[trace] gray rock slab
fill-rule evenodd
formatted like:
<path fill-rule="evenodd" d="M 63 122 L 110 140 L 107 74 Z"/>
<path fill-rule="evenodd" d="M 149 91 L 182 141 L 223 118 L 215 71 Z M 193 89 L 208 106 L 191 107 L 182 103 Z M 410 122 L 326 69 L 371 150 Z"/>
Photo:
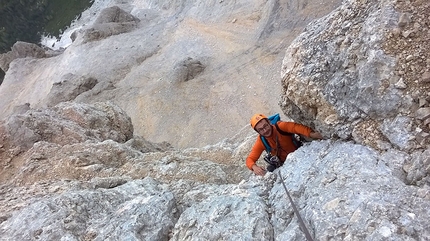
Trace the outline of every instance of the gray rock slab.
<path fill-rule="evenodd" d="M 420 188 L 407 185 L 394 175 L 388 166 L 381 162 L 378 153 L 364 146 L 345 143 L 339 143 L 317 142 L 306 148 L 300 149 L 288 157 L 286 163 L 280 170 L 287 186 L 303 218 L 306 222 L 311 233 L 317 240 L 416 240 L 426 240 L 430 238 L 430 224 L 428 220 L 430 216 L 430 198 L 418 196 Z M 284 190 L 278 178 L 274 185 L 269 198 L 273 211 L 272 222 L 274 226 L 275 240 L 305 240 L 299 228 L 298 224 Z"/>
<path fill-rule="evenodd" d="M 415 138 L 412 134 L 412 119 L 407 116 L 399 116 L 393 119 L 387 119 L 382 122 L 380 126 L 380 129 L 385 136 L 393 144 L 400 148 L 405 150 L 409 149 L 413 146 L 413 142 L 410 142 Z"/>
<path fill-rule="evenodd" d="M 96 240 L 167 240 L 169 233 L 175 222 L 175 201 L 172 193 L 162 188 L 158 183 L 151 179 L 131 181 L 113 188 L 101 188 L 82 190 L 70 190 L 60 195 L 36 202 L 13 214 L 11 218 L 0 224 L 0 235 L 2 239 L 11 240 L 83 240 L 87 239 Z"/>
<path fill-rule="evenodd" d="M 195 202 L 190 203 L 190 207 L 184 210 L 174 227 L 172 240 L 273 240 L 273 232 L 266 200 L 268 188 L 272 187 L 270 179 L 264 180 L 255 180 L 248 183 L 244 182 L 236 186 L 232 185 L 214 186 L 201 186 L 187 193 L 185 196 L 193 197 Z M 198 200 L 194 197 L 201 197 Z"/>

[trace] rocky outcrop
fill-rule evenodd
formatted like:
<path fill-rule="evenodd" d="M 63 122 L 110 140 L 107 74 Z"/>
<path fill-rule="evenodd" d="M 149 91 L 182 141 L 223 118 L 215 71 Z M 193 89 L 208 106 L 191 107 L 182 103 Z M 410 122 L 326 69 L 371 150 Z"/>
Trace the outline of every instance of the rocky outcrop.
<path fill-rule="evenodd" d="M 12 96 L 4 90 L 5 86 L 16 95 L 14 101 L 1 105 L 5 119 L 0 124 L 0 237 L 13 240 L 106 240 L 306 240 L 284 190 L 285 183 L 312 236 L 317 240 L 430 240 L 430 164 L 429 160 L 427 78 L 421 55 L 423 49 L 413 43 L 425 43 L 420 32 L 415 30 L 419 20 L 427 26 L 429 4 L 423 1 L 405 2 L 350 0 L 326 17 L 312 23 L 287 51 L 282 69 L 284 93 L 281 107 L 291 117 L 320 131 L 331 140 L 310 141 L 289 156 L 281 168 L 262 177 L 253 175 L 243 164 L 257 135 L 249 126 L 229 129 L 236 119 L 243 119 L 241 105 L 247 101 L 262 103 L 253 88 L 275 88 L 268 82 L 245 82 L 252 96 L 243 92 L 243 78 L 264 74 L 263 67 L 249 67 L 254 61 L 242 63 L 240 58 L 255 56 L 261 66 L 276 60 L 281 44 L 270 49 L 268 45 L 247 48 L 249 39 L 234 39 L 258 27 L 258 34 L 252 33 L 252 40 L 275 43 L 289 23 L 280 21 L 289 10 L 298 19 L 306 8 L 305 2 L 283 1 L 250 2 L 232 1 L 201 2 L 191 6 L 187 1 L 145 2 L 154 9 L 142 11 L 142 3 L 120 1 L 122 8 L 147 22 L 126 34 L 113 35 L 82 44 L 77 41 L 59 56 L 30 62 L 26 59 L 15 60 L 0 91 L 6 101 Z M 164 139 L 168 136 L 176 142 L 199 143 L 201 148 L 174 149 L 168 142 L 156 142 L 146 136 Z M 203 124 L 211 126 L 216 134 L 223 132 L 232 136 L 209 146 L 204 140 L 209 136 Z M 406 40 L 412 57 L 396 52 Z M 218 60 L 233 55 L 227 64 Z M 193 137 L 178 140 L 179 133 Z M 129 117 L 137 112 L 146 118 Z M 215 21 L 223 22 L 223 28 L 216 27 Z M 143 35 L 146 43 L 136 45 Z M 222 15 L 228 9 L 233 15 Z M 272 6 L 266 12 L 262 6 Z M 213 103 L 222 105 L 218 110 Z M 227 52 L 215 52 L 219 48 Z M 420 77 L 417 85 L 413 80 Z"/>
<path fill-rule="evenodd" d="M 8 52 L 3 54 L 0 54 L 0 68 L 6 73 L 9 68 L 9 66 L 11 62 L 15 59 L 20 58 L 30 57 L 35 58 L 42 58 L 46 57 L 45 50 L 42 49 L 42 48 L 35 44 L 23 42 L 21 41 L 17 41 L 12 47 L 11 51 Z"/>
<path fill-rule="evenodd" d="M 133 128 L 130 118 L 124 114 L 118 106 L 107 103 L 99 103 L 93 106 L 85 105 L 80 105 L 70 102 L 63 102 L 54 108 L 41 110 L 31 110 L 27 111 L 23 114 L 13 115 L 5 121 L 2 126 L 2 136 L 4 143 L 9 143 L 10 146 L 18 147 L 25 151 L 32 147 L 36 143 L 42 141 L 62 145 L 84 142 L 88 140 L 103 141 L 108 139 L 120 142 L 125 142 L 131 139 L 133 135 Z"/>
<path fill-rule="evenodd" d="M 424 42 L 425 36 L 419 33 L 425 30 L 417 31 L 414 26 L 421 23 L 428 31 L 428 4 L 418 1 L 412 6 L 405 6 L 401 0 L 396 6 L 396 1 L 382 1 L 348 1 L 338 10 L 308 26 L 305 32 L 292 43 L 284 60 L 282 75 L 284 88 L 283 110 L 296 121 L 309 124 L 324 132 L 326 136 L 339 137 L 345 140 L 352 140 L 384 151 L 391 146 L 410 153 L 418 149 L 425 149 L 430 144 L 428 120 L 427 114 L 429 85 L 422 81 L 421 77 L 429 65 L 424 61 L 427 55 L 422 47 L 429 44 Z M 404 45 L 410 51 L 402 51 Z"/>
<path fill-rule="evenodd" d="M 140 19 L 133 16 L 117 6 L 107 8 L 103 9 L 91 27 L 73 33 L 72 38 L 75 41 L 81 33 L 82 37 L 82 43 L 86 43 L 88 42 L 95 41 L 106 38 L 110 36 L 128 32 L 136 28 L 137 25 L 140 21 Z"/>
<path fill-rule="evenodd" d="M 174 73 L 172 79 L 172 80 L 180 83 L 181 82 L 185 82 L 193 79 L 199 74 L 204 71 L 205 66 L 198 60 L 194 60 L 194 59 L 190 57 L 186 59 L 181 61 L 175 65 L 174 69 Z"/>
<path fill-rule="evenodd" d="M 281 175 L 313 237 L 319 240 L 367 239 L 372 240 L 425 240 L 430 238 L 429 210 L 430 200 L 430 189 L 428 185 L 420 187 L 406 185 L 396 174 L 396 169 L 392 164 L 401 161 L 403 157 L 396 153 L 382 155 L 376 151 L 364 146 L 350 143 L 323 141 L 307 143 L 297 151 L 290 155 L 285 165 L 278 170 L 263 177 L 253 176 L 244 166 L 243 161 L 256 137 L 246 132 L 216 145 L 200 149 L 175 150 L 165 144 L 150 143 L 136 136 L 125 139 L 94 138 L 94 129 L 88 125 L 84 128 L 75 128 L 76 135 L 88 137 L 68 143 L 45 135 L 25 152 L 12 154 L 19 144 L 12 142 L 2 146 L 1 198 L 0 234 L 2 238 L 17 240 L 43 239 L 50 240 L 65 238 L 76 240 L 84 239 L 183 240 L 187 239 L 224 240 L 246 239 L 267 240 L 304 240 L 291 205 L 286 199 Z M 54 107 L 55 111 L 43 110 L 46 118 L 52 118 L 53 122 L 64 123 L 57 115 L 71 109 L 87 114 L 68 118 L 68 125 L 84 126 L 88 119 L 110 128 L 97 128 L 98 136 L 112 136 L 112 126 L 128 124 L 128 118 L 112 104 L 99 104 L 93 107 L 86 105 L 65 102 Z M 110 109 L 108 120 L 94 110 L 104 107 Z M 117 129 L 117 136 L 128 136 L 128 129 Z M 37 125 L 34 132 L 47 133 L 42 125 Z M 3 161 L 5 154 L 10 154 L 9 164 Z M 34 115 L 35 109 L 22 115 Z M 428 157 L 428 151 L 421 156 Z"/>
<path fill-rule="evenodd" d="M 92 78 L 83 76 L 79 77 L 72 74 L 68 74 L 63 77 L 62 81 L 54 83 L 47 97 L 47 106 L 54 106 L 62 102 L 71 101 L 75 100 L 75 98 L 81 94 L 90 90 L 98 83 L 97 79 Z"/>

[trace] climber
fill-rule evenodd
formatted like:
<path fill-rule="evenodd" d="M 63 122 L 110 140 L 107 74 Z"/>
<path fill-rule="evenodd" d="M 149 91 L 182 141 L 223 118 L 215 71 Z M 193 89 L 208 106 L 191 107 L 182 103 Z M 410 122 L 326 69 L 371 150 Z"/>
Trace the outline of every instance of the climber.
<path fill-rule="evenodd" d="M 265 150 L 269 153 L 265 158 L 266 162 L 268 162 L 267 171 L 271 172 L 284 163 L 288 154 L 294 151 L 299 147 L 293 143 L 294 134 L 298 134 L 315 139 L 323 139 L 322 135 L 318 132 L 316 132 L 307 126 L 291 122 L 278 121 L 272 124 L 266 116 L 262 114 L 255 114 L 250 121 L 252 128 L 259 133 L 259 135 L 251 151 L 246 160 L 246 166 L 257 175 L 263 176 L 266 172 L 265 168 L 257 165 L 256 163 L 261 154 Z"/>

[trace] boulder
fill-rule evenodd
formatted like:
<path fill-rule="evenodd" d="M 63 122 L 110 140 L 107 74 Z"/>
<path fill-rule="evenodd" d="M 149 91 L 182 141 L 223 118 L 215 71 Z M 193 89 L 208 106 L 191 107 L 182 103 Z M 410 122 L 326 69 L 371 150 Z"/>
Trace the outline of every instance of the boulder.
<path fill-rule="evenodd" d="M 205 67 L 199 60 L 196 60 L 190 57 L 189 57 L 184 60 L 183 60 L 176 64 L 174 68 L 174 72 L 175 72 L 172 77 L 173 80 L 176 80 L 176 82 L 185 82 L 194 79 L 196 76 L 204 71 Z"/>
<path fill-rule="evenodd" d="M 89 77 L 81 76 L 77 76 L 72 74 L 68 74 L 63 76 L 61 82 L 55 82 L 52 87 L 47 97 L 47 106 L 54 106 L 61 102 L 71 101 L 81 94 L 91 89 L 98 83 L 97 79 Z"/>
<path fill-rule="evenodd" d="M 32 147 L 34 143 L 41 141 L 63 145 L 82 142 L 89 140 L 103 141 L 108 139 L 120 142 L 125 142 L 133 137 L 133 128 L 130 118 L 117 106 L 111 103 L 98 103 L 94 105 L 79 104 L 70 102 L 63 102 L 50 109 L 40 109 L 30 110 L 22 114 L 11 115 L 3 124 L 4 132 L 3 134 L 11 146 L 19 147 L 23 150 L 27 150 Z"/>
<path fill-rule="evenodd" d="M 140 20 L 117 6 L 113 6 L 108 8 L 103 9 L 98 17 L 92 26 L 84 30 L 82 34 L 83 36 L 83 43 L 100 40 L 106 38 L 110 36 L 128 32 L 136 28 Z M 76 39 L 76 36 L 72 37 Z"/>
<path fill-rule="evenodd" d="M 7 72 L 9 68 L 9 64 L 14 60 L 18 58 L 24 58 L 28 57 L 37 58 L 43 58 L 47 55 L 45 55 L 45 50 L 44 50 L 36 44 L 19 41 L 18 41 L 12 46 L 12 50 L 6 53 L 0 55 L 0 68 L 5 72 Z"/>

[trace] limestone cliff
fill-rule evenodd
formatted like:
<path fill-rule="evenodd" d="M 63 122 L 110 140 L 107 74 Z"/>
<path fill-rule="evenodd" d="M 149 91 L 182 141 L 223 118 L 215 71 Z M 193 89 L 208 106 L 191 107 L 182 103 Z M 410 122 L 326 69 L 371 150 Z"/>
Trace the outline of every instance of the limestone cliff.
<path fill-rule="evenodd" d="M 430 117 L 429 92 L 430 88 L 429 75 L 430 66 L 428 49 L 430 45 L 428 34 L 430 22 L 428 16 L 429 4 L 419 0 L 413 4 L 401 1 L 346 1 L 338 10 L 312 23 L 289 47 L 284 61 L 282 74 L 284 91 L 281 106 L 285 113 L 297 121 L 314 127 L 329 136 L 353 141 L 384 152 L 399 151 L 410 157 L 407 165 L 401 165 L 406 173 L 415 172 L 422 173 L 414 177 L 408 175 L 407 181 L 414 183 L 419 182 L 428 183 L 428 161 L 417 165 L 421 167 L 413 167 L 417 161 L 413 156 L 422 155 L 430 146 Z"/>
<path fill-rule="evenodd" d="M 317 240 L 430 240 L 430 183 L 428 41 L 430 4 L 426 1 L 348 0 L 326 16 L 314 21 L 291 43 L 292 37 L 308 21 L 337 4 L 329 1 L 193 1 L 173 1 L 97 1 L 95 5 L 100 11 L 88 10 L 96 17 L 70 35 L 74 42 L 62 52 L 46 52 L 43 58 L 29 58 L 30 54 L 20 54 L 20 46 L 34 48 L 19 42 L 13 52 L 3 56 L 1 64 L 8 67 L 4 83 L 0 86 L 2 115 L 0 126 L 0 237 L 6 240 L 305 240 L 282 184 L 286 184 L 312 236 Z M 273 95 L 281 97 L 279 109 L 287 116 L 321 131 L 327 140 L 309 142 L 289 156 L 281 168 L 263 177 L 253 175 L 244 165 L 244 161 L 257 136 L 246 121 L 254 111 L 270 113 L 278 109 Z"/>
<path fill-rule="evenodd" d="M 29 47 L 19 44 L 9 53 L 0 58 L 0 66 L 8 71 L 0 89 L 0 120 L 13 113 L 14 106 L 21 106 L 27 103 L 33 108 L 42 108 L 52 105 L 52 91 L 58 92 L 59 87 L 74 95 L 67 94 L 60 99 L 88 103 L 110 100 L 126 111 L 133 121 L 135 133 L 155 142 L 167 141 L 176 147 L 200 147 L 218 142 L 231 135 L 248 123 L 250 117 L 256 112 L 272 113 L 281 112 L 278 104 L 281 93 L 279 75 L 286 48 L 308 22 L 329 12 L 339 4 L 340 0 L 328 0 L 317 2 L 291 0 L 217 1 L 190 1 L 186 0 L 168 1 L 95 1 L 93 7 L 82 14 L 84 22 L 77 22 L 69 35 L 73 41 L 66 49 L 54 51 L 50 50 L 44 55 L 50 58 L 36 58 L 42 55 L 32 55 L 26 51 Z M 97 84 L 84 91 L 71 83 L 77 79 L 94 79 Z M 229 122 L 219 128 L 220 123 Z"/>

